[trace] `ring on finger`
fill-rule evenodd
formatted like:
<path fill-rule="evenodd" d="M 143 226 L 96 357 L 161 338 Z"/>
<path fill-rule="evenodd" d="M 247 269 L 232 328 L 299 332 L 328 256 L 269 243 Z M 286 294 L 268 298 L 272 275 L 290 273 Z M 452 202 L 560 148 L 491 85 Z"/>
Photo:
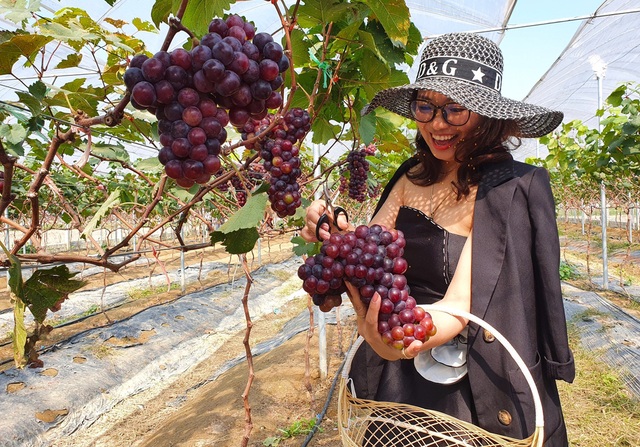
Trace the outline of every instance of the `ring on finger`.
<path fill-rule="evenodd" d="M 405 348 L 402 348 L 401 352 L 404 359 L 409 359 L 409 358 L 406 353 L 405 350 Z"/>

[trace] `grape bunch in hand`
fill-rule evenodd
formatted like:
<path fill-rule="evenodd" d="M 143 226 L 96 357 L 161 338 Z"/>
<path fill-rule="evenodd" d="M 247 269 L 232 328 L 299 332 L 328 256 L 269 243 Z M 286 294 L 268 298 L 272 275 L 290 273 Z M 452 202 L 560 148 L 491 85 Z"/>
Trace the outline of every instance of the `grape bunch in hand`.
<path fill-rule="evenodd" d="M 381 302 L 378 318 L 378 331 L 386 343 L 398 349 L 408 346 L 415 340 L 425 341 L 437 332 L 430 314 L 416 304 L 404 275 L 408 266 L 406 260 L 402 257 L 405 241 L 403 232 L 393 229 L 387 229 L 380 225 L 360 225 L 354 230 L 344 234 L 333 233 L 328 240 L 323 241 L 320 253 L 308 258 L 298 269 L 298 276 L 303 282 L 303 289 L 312 296 L 313 302 L 325 311 L 330 310 L 333 306 L 341 304 L 340 294 L 345 291 L 345 280 L 358 288 L 361 301 L 367 306 L 375 293 L 380 294 Z"/>
<path fill-rule="evenodd" d="M 124 82 L 131 95 L 131 103 L 135 108 L 151 112 L 157 116 L 161 147 L 158 155 L 167 175 L 184 187 L 207 183 L 221 169 L 220 150 L 227 137 L 226 127 L 229 123 L 236 127 L 242 126 L 250 119 L 260 120 L 266 116 L 269 109 L 281 108 L 283 101 L 279 90 L 283 83 L 282 73 L 289 68 L 290 63 L 281 46 L 267 33 L 257 33 L 253 24 L 236 15 L 230 15 L 225 19 L 215 18 L 210 22 L 209 31 L 190 51 L 178 47 L 171 52 L 159 51 L 151 57 L 142 54 L 133 57 L 124 75 Z"/>

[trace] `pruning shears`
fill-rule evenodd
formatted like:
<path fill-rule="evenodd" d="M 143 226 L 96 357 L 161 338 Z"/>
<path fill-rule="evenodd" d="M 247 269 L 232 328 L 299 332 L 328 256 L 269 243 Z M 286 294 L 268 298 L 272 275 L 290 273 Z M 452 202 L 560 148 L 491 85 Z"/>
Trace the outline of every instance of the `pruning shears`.
<path fill-rule="evenodd" d="M 344 215 L 347 221 L 349 220 L 348 215 L 345 209 L 339 206 L 334 206 L 332 197 L 327 186 L 326 180 L 323 184 L 323 190 L 322 194 L 326 204 L 326 211 L 328 212 L 322 214 L 319 219 L 316 226 L 315 233 L 317 240 L 321 241 L 320 233 L 319 232 L 322 225 L 326 223 L 330 226 L 332 225 L 339 230 L 345 230 L 340 227 L 337 221 L 340 214 Z"/>

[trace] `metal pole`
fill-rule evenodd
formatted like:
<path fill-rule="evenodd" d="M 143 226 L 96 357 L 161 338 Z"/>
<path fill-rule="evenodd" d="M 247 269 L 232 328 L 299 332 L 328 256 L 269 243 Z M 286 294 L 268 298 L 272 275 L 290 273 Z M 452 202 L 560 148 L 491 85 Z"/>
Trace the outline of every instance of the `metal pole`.
<path fill-rule="evenodd" d="M 180 258 L 181 280 L 181 292 L 184 294 L 186 290 L 186 281 L 185 260 L 185 253 L 184 249 L 181 249 L 180 254 Z M 181 229 L 181 236 L 183 235 L 183 231 Z"/>
<path fill-rule="evenodd" d="M 602 286 L 604 290 L 608 289 L 608 264 L 607 241 L 607 213 L 606 190 L 604 182 L 602 180 L 600 189 L 601 209 L 602 248 L 603 276 L 603 282 Z M 598 109 L 602 109 L 602 79 L 604 75 L 604 68 L 601 70 L 596 71 L 596 76 L 598 83 Z M 600 117 L 598 117 L 598 132 L 601 133 L 601 128 Z"/>
<path fill-rule="evenodd" d="M 321 378 L 324 379 L 328 376 L 327 348 L 326 333 L 326 324 L 325 315 L 316 305 L 314 308 L 314 312 L 317 318 L 318 324 L 319 350 L 319 367 Z M 321 173 L 321 170 L 319 161 L 320 155 L 320 149 L 318 144 L 313 144 L 313 160 L 315 168 L 314 176 L 318 177 Z M 314 199 L 320 199 L 320 188 L 317 188 Z"/>
<path fill-rule="evenodd" d="M 7 250 L 10 250 L 10 230 L 9 225 L 5 225 L 5 233 L 4 244 Z M 10 270 L 12 269 L 7 268 L 6 271 L 6 290 L 10 290 Z M 6 208 L 4 214 L 6 219 L 8 222 L 8 208 Z"/>

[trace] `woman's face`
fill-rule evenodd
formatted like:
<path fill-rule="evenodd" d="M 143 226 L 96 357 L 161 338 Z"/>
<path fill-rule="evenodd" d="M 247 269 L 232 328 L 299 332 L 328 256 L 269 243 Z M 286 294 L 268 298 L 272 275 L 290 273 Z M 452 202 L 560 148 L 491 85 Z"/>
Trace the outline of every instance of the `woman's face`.
<path fill-rule="evenodd" d="M 478 114 L 471 112 L 468 120 L 465 124 L 457 126 L 448 123 L 443 119 L 442 110 L 436 110 L 435 117 L 430 121 L 426 123 L 416 121 L 417 126 L 421 134 L 434 156 L 438 159 L 444 162 L 448 162 L 455 161 L 455 155 L 456 145 L 461 141 L 469 136 L 472 130 L 480 124 L 481 118 Z M 425 91 L 419 91 L 416 99 L 421 100 L 427 100 L 436 107 L 454 103 L 451 99 L 444 95 L 436 92 L 423 90 Z"/>

